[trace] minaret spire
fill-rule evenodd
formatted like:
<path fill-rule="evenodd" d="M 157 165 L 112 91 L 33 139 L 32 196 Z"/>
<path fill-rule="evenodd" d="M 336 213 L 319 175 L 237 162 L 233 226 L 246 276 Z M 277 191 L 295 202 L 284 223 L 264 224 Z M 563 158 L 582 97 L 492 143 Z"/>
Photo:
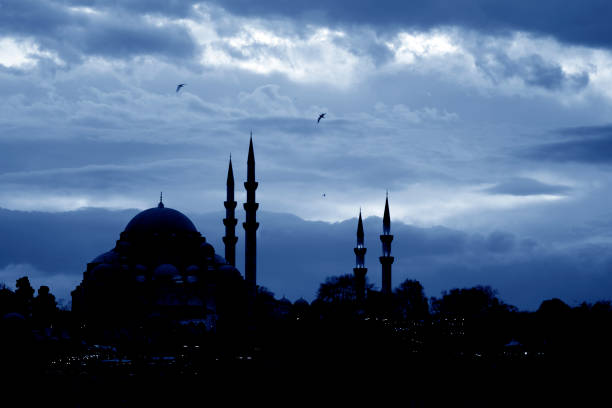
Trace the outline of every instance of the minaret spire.
<path fill-rule="evenodd" d="M 235 217 L 235 209 L 237 205 L 236 201 L 234 201 L 234 180 L 231 157 L 231 153 L 229 163 L 227 179 L 227 197 L 224 203 L 226 210 L 226 218 L 222 219 L 225 226 L 225 236 L 222 238 L 225 245 L 225 258 L 230 265 L 235 266 L 235 249 L 238 238 L 235 234 L 235 227 L 237 224 L 237 220 Z"/>
<path fill-rule="evenodd" d="M 358 223 L 357 232 L 357 247 L 361 248 L 362 247 L 364 246 L 364 232 L 362 219 L 361 210 L 360 208 Z M 357 265 L 359 265 L 359 259 L 358 261 Z"/>
<path fill-rule="evenodd" d="M 254 154 L 252 137 L 252 133 L 251 133 L 247 163 L 247 181 L 251 181 L 249 180 L 255 181 L 255 161 Z"/>
<path fill-rule="evenodd" d="M 228 171 L 227 179 L 227 183 L 226 183 L 228 187 L 230 186 L 232 187 L 231 192 L 232 198 L 233 200 L 234 190 L 233 192 L 234 182 L 233 170 L 232 163 L 231 154 L 230 152 Z M 229 189 L 227 193 L 230 193 Z"/>
<path fill-rule="evenodd" d="M 256 286 L 256 234 L 259 224 L 256 220 L 256 212 L 258 208 L 258 204 L 255 200 L 255 191 L 259 185 L 255 180 L 255 161 L 252 137 L 252 132 L 251 130 L 247 166 L 247 180 L 244 184 L 247 194 L 247 202 L 243 204 L 247 218 L 243 224 L 245 231 L 245 279 L 249 288 L 251 296 L 255 296 Z"/>
<path fill-rule="evenodd" d="M 365 266 L 365 254 L 367 250 L 364 245 L 364 232 L 361 212 L 360 208 L 357 231 L 357 244 L 354 250 L 356 257 L 356 267 L 353 269 L 355 280 L 356 293 L 358 302 L 362 302 L 365 298 L 365 276 L 367 272 L 367 268 Z"/>
<path fill-rule="evenodd" d="M 388 198 L 388 193 L 387 191 L 383 221 L 383 234 L 379 236 L 382 243 L 382 255 L 379 259 L 382 266 L 382 292 L 386 294 L 390 294 L 392 285 L 391 280 L 392 265 L 394 261 L 394 257 L 391 256 L 391 243 L 393 239 L 393 235 L 390 234 L 391 226 Z"/>
<path fill-rule="evenodd" d="M 383 234 L 390 234 L 390 230 L 391 226 L 390 216 L 388 200 L 388 191 L 386 197 L 384 213 L 383 220 Z"/>
<path fill-rule="evenodd" d="M 163 199 L 163 192 L 160 192 L 160 200 L 158 206 L 158 208 L 164 208 Z"/>

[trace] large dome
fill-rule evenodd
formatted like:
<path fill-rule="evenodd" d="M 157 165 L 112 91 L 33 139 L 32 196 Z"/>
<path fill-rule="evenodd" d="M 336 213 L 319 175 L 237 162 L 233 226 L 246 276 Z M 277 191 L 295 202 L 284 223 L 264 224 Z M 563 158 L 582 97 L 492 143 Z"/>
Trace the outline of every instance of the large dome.
<path fill-rule="evenodd" d="M 126 226 L 125 232 L 131 235 L 150 235 L 156 233 L 166 234 L 171 233 L 197 233 L 197 229 L 188 217 L 176 210 L 169 208 L 165 208 L 161 202 L 158 207 L 148 209 L 141 212 L 134 217 Z"/>

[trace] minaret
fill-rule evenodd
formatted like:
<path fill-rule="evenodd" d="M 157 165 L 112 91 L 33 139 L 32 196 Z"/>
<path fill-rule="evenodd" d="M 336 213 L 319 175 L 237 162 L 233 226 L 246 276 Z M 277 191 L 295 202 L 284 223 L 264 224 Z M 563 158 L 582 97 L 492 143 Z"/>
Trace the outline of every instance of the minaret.
<path fill-rule="evenodd" d="M 246 220 L 243 224 L 245 231 L 245 279 L 249 288 L 251 295 L 255 295 L 256 287 L 256 234 L 259 224 L 256 220 L 256 212 L 259 204 L 255 202 L 255 194 L 258 184 L 255 180 L 255 161 L 253 149 L 252 134 L 251 134 L 247 164 L 247 180 L 244 184 L 247 194 L 247 202 L 243 204 L 246 215 Z"/>
<path fill-rule="evenodd" d="M 391 277 L 392 265 L 394 261 L 394 257 L 391 256 L 391 243 L 393 239 L 393 235 L 390 234 L 391 225 L 388 201 L 388 194 L 387 192 L 383 221 L 383 234 L 379 236 L 382 243 L 382 255 L 379 259 L 382 266 L 382 293 L 387 294 L 391 294 Z"/>
<path fill-rule="evenodd" d="M 231 154 L 229 164 L 227 179 L 227 198 L 224 204 L 226 211 L 226 218 L 222 219 L 225 226 L 225 236 L 222 238 L 225 245 L 225 258 L 229 264 L 235 267 L 236 245 L 238 238 L 235 234 L 235 227 L 237 224 L 237 220 L 235 217 L 235 210 L 237 203 L 234 199 L 234 179 L 231 158 Z"/>
<path fill-rule="evenodd" d="M 356 257 L 356 265 L 353 270 L 355 278 L 355 283 L 357 294 L 357 300 L 361 302 L 365 299 L 365 276 L 367 272 L 367 268 L 365 266 L 365 254 L 367 250 L 364 246 L 364 234 L 362 218 L 360 209 L 357 232 L 357 245 L 354 249 Z"/>

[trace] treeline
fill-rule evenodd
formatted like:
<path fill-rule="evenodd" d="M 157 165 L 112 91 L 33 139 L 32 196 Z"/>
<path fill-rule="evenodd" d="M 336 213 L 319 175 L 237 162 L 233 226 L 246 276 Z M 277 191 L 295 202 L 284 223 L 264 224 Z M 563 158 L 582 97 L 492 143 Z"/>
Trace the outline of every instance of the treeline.
<path fill-rule="evenodd" d="M 59 309 L 49 289 L 43 285 L 36 293 L 26 277 L 18 279 L 15 291 L 4 286 L 0 287 L 0 357 L 3 373 L 30 383 L 44 384 L 58 402 L 72 401 L 72 406 L 96 406 L 99 389 L 120 389 L 119 397 L 107 396 L 108 406 L 131 400 L 135 406 L 143 395 L 155 400 L 154 388 L 183 389 L 187 380 L 192 382 L 192 395 L 203 386 L 208 394 L 215 394 L 225 384 L 249 384 L 253 390 L 273 384 L 299 388 L 314 380 L 328 392 L 350 389 L 358 396 L 356 384 L 368 384 L 379 390 L 409 390 L 404 398 L 410 406 L 438 406 L 449 403 L 470 406 L 519 406 L 529 395 L 540 393 L 542 405 L 550 403 L 550 393 L 541 391 L 543 378 L 555 385 L 553 390 L 572 373 L 589 373 L 597 366 L 607 366 L 611 360 L 612 328 L 612 305 L 608 300 L 571 307 L 558 299 L 545 300 L 535 312 L 520 311 L 502 301 L 490 286 L 451 289 L 436 297 L 426 298 L 422 285 L 416 280 L 405 280 L 389 294 L 383 294 L 366 283 L 364 296 L 358 293 L 364 285 L 356 285 L 352 275 L 328 277 L 320 286 L 314 301 L 279 299 L 265 287 L 258 287 L 254 300 L 238 305 L 224 317 L 220 313 L 216 329 L 154 317 L 126 325 L 123 320 L 113 327 L 86 324 L 72 311 Z M 114 302 L 110 292 L 105 302 Z M 560 397 L 559 404 L 568 402 Z"/>
<path fill-rule="evenodd" d="M 490 286 L 477 286 L 469 288 L 456 288 L 442 293 L 440 297 L 427 298 L 420 282 L 410 279 L 403 282 L 390 294 L 383 294 L 367 284 L 365 299 L 359 298 L 353 275 L 329 277 L 320 286 L 315 299 L 311 304 L 302 299 L 290 304 L 286 299 L 276 300 L 268 290 L 260 291 L 259 304 L 267 304 L 268 312 L 258 315 L 268 319 L 264 332 L 267 340 L 273 343 L 275 338 L 284 344 L 306 344 L 318 353 L 322 350 L 331 350 L 336 342 L 338 347 L 331 353 L 351 355 L 365 344 L 380 346 L 376 359 L 387 352 L 392 358 L 419 354 L 446 358 L 531 360 L 538 359 L 576 359 L 592 357 L 609 358 L 612 353 L 609 346 L 612 342 L 612 306 L 611 301 L 585 302 L 573 308 L 557 298 L 544 300 L 535 312 L 522 311 L 502 301 Z M 293 339 L 288 339 L 286 333 L 292 333 Z"/>
<path fill-rule="evenodd" d="M 9 288 L 4 284 L 0 283 L 0 313 L 4 319 L 31 319 L 34 326 L 38 328 L 45 328 L 50 327 L 56 318 L 59 311 L 55 296 L 51 294 L 49 286 L 40 286 L 35 297 L 35 289 L 31 286 L 28 277 L 23 277 L 16 280 L 16 290 L 14 291 Z"/>
<path fill-rule="evenodd" d="M 264 357 L 275 358 L 285 355 L 350 356 L 365 343 L 382 344 L 381 349 L 393 355 L 431 354 L 465 358 L 502 358 L 529 359 L 591 355 L 608 356 L 612 337 L 612 305 L 610 300 L 570 307 L 559 299 L 544 300 L 535 312 L 522 311 L 502 301 L 491 287 L 456 288 L 442 293 L 440 297 L 426 297 L 422 285 L 416 280 L 405 280 L 388 295 L 375 290 L 371 284 L 366 284 L 364 296 L 359 296 L 353 275 L 328 277 L 319 287 L 316 298 L 310 303 L 303 299 L 292 302 L 287 299 L 277 299 L 273 293 L 264 287 L 258 287 L 256 298 L 237 325 L 220 319 L 215 334 L 191 327 L 169 328 L 168 322 L 163 322 L 164 341 L 172 344 L 176 351 L 188 340 L 191 345 L 204 341 L 225 345 L 223 353 L 228 354 L 228 343 L 242 354 L 255 349 Z M 15 291 L 0 285 L 0 325 L 4 350 L 15 348 L 20 350 L 34 342 L 49 344 L 62 344 L 62 350 L 85 341 L 92 342 L 91 333 L 69 310 L 60 310 L 48 287 L 42 285 L 36 293 L 26 276 L 17 280 Z M 150 344 L 158 337 L 152 336 L 140 339 L 141 344 Z M 226 340 L 210 342 L 214 336 Z M 109 293 L 109 307 L 113 300 Z M 142 348 L 131 345 L 128 349 Z"/>
<path fill-rule="evenodd" d="M 16 376 L 20 374 L 29 375 L 33 372 L 43 372 L 51 359 L 58 355 L 69 353 L 77 345 L 76 336 L 72 337 L 77 331 L 78 327 L 73 319 L 69 310 L 63 310 L 58 307 L 55 297 L 51 292 L 48 286 L 40 286 L 36 291 L 31 285 L 28 277 L 22 277 L 16 280 L 15 291 L 0 283 L 0 359 L 2 360 L 4 373 Z"/>

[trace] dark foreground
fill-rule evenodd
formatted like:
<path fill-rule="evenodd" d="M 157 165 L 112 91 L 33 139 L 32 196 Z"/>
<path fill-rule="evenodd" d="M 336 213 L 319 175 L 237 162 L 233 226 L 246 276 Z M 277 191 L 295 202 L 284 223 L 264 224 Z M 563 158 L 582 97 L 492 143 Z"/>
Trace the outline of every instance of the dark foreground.
<path fill-rule="evenodd" d="M 211 357 L 179 359 L 168 356 L 155 356 L 138 361 L 117 359 L 78 361 L 43 367 L 11 366 L 4 365 L 4 373 L 10 376 L 4 396 L 19 397 L 12 406 L 115 407 L 152 406 L 184 407 L 242 403 L 273 405 L 338 404 L 374 403 L 378 406 L 398 405 L 412 407 L 449 406 L 481 407 L 566 406 L 593 406 L 606 405 L 611 401 L 606 391 L 609 386 L 608 362 L 589 359 L 536 356 L 509 357 L 421 355 L 388 356 L 310 355 L 294 355 L 278 354 L 258 355 L 256 350 L 253 355 L 219 359 Z"/>

